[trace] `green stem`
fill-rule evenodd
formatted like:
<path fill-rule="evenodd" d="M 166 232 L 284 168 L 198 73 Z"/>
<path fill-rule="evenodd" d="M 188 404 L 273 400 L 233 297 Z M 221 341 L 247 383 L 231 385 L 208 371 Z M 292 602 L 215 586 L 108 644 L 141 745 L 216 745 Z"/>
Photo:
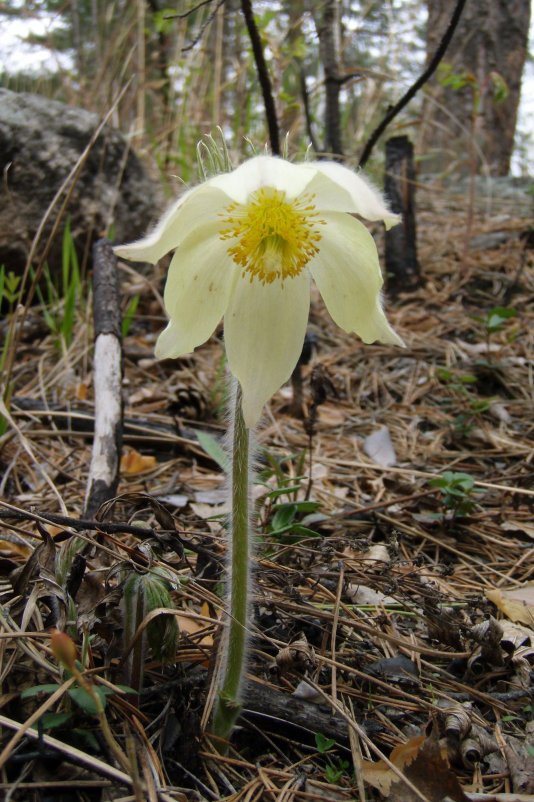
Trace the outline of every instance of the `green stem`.
<path fill-rule="evenodd" d="M 238 384 L 235 399 L 233 428 L 232 471 L 231 553 L 231 569 L 229 591 L 229 609 L 230 619 L 225 646 L 225 657 L 213 725 L 214 734 L 221 739 L 228 739 L 240 711 L 239 692 L 245 665 L 247 616 L 248 611 L 249 561 L 250 540 L 249 533 L 249 459 L 250 437 L 243 418 L 241 403 L 241 390 Z"/>

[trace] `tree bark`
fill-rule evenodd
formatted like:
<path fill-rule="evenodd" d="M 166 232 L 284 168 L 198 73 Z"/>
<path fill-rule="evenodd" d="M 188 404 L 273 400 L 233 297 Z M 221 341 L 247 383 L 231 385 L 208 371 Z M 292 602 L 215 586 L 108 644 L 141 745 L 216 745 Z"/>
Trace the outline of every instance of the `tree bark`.
<path fill-rule="evenodd" d="M 433 172 L 447 170 L 467 174 L 473 169 L 493 175 L 507 175 L 510 167 L 520 94 L 522 73 L 528 49 L 528 34 L 530 18 L 530 0 L 477 0 L 467 3 L 445 58 L 453 74 L 465 76 L 469 82 L 462 88 L 457 89 L 440 85 L 439 74 L 431 83 L 431 95 L 425 104 L 420 149 L 426 156 L 433 153 L 433 157 L 422 162 L 422 169 Z M 456 0 L 427 0 L 428 13 L 427 36 L 427 58 L 432 55 L 450 18 Z M 507 87 L 507 96 L 503 101 L 495 98 L 496 81 L 500 75 Z M 475 148 L 471 142 L 471 137 L 475 137 Z"/>

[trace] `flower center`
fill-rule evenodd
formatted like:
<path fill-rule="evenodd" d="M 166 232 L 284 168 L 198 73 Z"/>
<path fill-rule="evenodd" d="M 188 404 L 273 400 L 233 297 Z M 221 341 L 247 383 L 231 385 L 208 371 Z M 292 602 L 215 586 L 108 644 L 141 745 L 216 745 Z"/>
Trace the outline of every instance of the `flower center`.
<path fill-rule="evenodd" d="M 243 267 L 243 275 L 248 272 L 251 282 L 255 276 L 264 284 L 272 283 L 277 278 L 283 280 L 298 275 L 313 256 L 318 253 L 317 244 L 322 236 L 317 227 L 325 222 L 320 220 L 313 204 L 314 195 L 304 194 L 293 200 L 287 200 L 285 192 L 269 188 L 262 188 L 253 193 L 246 204 L 233 203 L 227 207 L 223 222 L 227 226 L 220 231 L 221 240 L 236 240 L 227 250 L 235 263 Z"/>

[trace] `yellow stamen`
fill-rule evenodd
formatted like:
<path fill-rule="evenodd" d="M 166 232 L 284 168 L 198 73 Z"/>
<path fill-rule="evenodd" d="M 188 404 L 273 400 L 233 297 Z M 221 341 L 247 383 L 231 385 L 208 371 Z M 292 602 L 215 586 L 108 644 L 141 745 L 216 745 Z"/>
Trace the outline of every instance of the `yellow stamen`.
<path fill-rule="evenodd" d="M 220 231 L 221 240 L 235 239 L 235 244 L 228 248 L 229 255 L 250 277 L 251 282 L 255 276 L 264 284 L 272 283 L 277 278 L 283 280 L 298 275 L 313 256 L 318 253 L 317 244 L 322 236 L 317 227 L 325 222 L 320 220 L 313 204 L 314 195 L 302 195 L 293 200 L 288 200 L 284 191 L 267 188 L 262 188 L 253 193 L 246 204 L 233 203 L 226 209 L 227 215 L 222 221 L 228 226 Z"/>

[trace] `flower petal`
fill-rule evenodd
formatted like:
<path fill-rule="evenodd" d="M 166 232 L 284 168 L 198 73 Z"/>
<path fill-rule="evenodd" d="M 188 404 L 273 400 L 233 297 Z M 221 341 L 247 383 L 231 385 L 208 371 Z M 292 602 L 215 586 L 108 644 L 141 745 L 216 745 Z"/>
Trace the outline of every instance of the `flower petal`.
<path fill-rule="evenodd" d="M 257 156 L 243 163 L 230 173 L 224 173 L 209 179 L 209 184 L 223 191 L 238 203 L 244 204 L 252 193 L 263 187 L 267 187 L 284 191 L 289 199 L 296 197 L 304 191 L 317 172 L 317 168 L 307 163 L 296 165 L 277 157 L 267 156 Z"/>
<path fill-rule="evenodd" d="M 320 252 L 308 265 L 330 314 L 336 323 L 347 332 L 356 332 L 366 344 L 376 341 L 403 345 L 403 341 L 390 326 L 381 307 L 380 292 L 383 283 L 376 245 L 371 235 L 362 223 L 346 214 L 332 213 L 324 216 L 326 220 L 320 245 Z"/>
<path fill-rule="evenodd" d="M 301 354 L 307 325 L 310 300 L 309 275 L 307 270 L 298 275 L 283 282 L 277 281 L 265 285 L 256 280 L 241 279 L 236 282 L 224 321 L 226 350 L 230 370 L 240 383 L 243 395 L 242 406 L 246 427 L 252 427 L 259 421 L 264 403 L 288 380 Z"/>
<path fill-rule="evenodd" d="M 400 222 L 400 217 L 392 212 L 388 207 L 380 191 L 375 188 L 367 178 L 335 162 L 318 161 L 309 163 L 317 170 L 317 176 L 308 184 L 307 191 L 315 194 L 315 204 L 318 210 L 346 212 L 355 213 L 368 220 L 384 220 L 387 230 Z"/>
<path fill-rule="evenodd" d="M 224 243 L 220 240 L 218 222 L 195 229 L 174 253 L 169 270 L 164 295 L 165 306 L 171 322 L 158 338 L 155 351 L 158 358 L 175 358 L 191 351 L 210 337 L 226 310 L 234 283 L 239 275 L 239 270 L 228 255 Z"/>
<path fill-rule="evenodd" d="M 228 205 L 229 199 L 220 189 L 211 186 L 208 181 L 200 186 L 186 191 L 166 212 L 152 233 L 140 240 L 134 243 L 117 246 L 113 249 L 119 257 L 134 261 L 141 261 L 155 264 L 161 257 L 178 246 L 193 229 L 200 224 L 215 220 L 218 214 Z"/>

